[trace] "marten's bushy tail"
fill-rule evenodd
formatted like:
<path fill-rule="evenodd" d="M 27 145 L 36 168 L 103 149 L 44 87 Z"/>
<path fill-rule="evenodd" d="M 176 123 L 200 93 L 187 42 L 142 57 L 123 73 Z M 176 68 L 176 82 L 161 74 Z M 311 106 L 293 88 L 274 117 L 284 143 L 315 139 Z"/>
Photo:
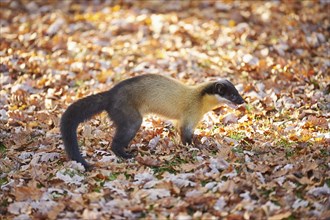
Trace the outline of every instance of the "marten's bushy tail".
<path fill-rule="evenodd" d="M 86 169 L 90 169 L 91 165 L 86 162 L 82 156 L 80 152 L 77 139 L 77 135 L 76 131 L 79 124 L 84 121 L 90 118 L 94 115 L 101 112 L 106 109 L 107 103 L 109 104 L 109 100 L 106 100 L 106 96 L 107 92 L 103 92 L 98 94 L 92 95 L 79 100 L 69 106 L 62 116 L 60 124 L 60 128 L 62 137 L 66 152 L 69 158 L 70 159 L 81 163 Z"/>

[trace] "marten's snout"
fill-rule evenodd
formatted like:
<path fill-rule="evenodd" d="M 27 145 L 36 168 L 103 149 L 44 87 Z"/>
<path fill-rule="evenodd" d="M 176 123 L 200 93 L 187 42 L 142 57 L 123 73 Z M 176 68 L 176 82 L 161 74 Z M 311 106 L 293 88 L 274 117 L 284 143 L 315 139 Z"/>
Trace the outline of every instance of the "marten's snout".
<path fill-rule="evenodd" d="M 238 105 L 246 103 L 245 102 L 245 100 L 240 96 L 239 95 L 235 103 Z"/>
<path fill-rule="evenodd" d="M 226 97 L 225 98 L 232 102 L 234 104 L 239 105 L 245 103 L 244 99 L 237 93 L 239 92 L 234 91 L 236 92 L 229 95 Z"/>

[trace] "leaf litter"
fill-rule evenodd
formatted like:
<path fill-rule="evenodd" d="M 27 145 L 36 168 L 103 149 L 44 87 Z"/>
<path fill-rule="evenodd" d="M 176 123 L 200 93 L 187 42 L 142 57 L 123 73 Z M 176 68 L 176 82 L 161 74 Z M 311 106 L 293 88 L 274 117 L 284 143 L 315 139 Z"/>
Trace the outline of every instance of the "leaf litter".
<path fill-rule="evenodd" d="M 1 197 L 0 214 L 6 219 L 28 219 L 33 218 L 64 219 L 140 219 L 329 219 L 330 177 L 330 131 L 329 16 L 330 4 L 326 1 L 274 1 L 270 2 L 248 1 L 77 1 L 13 1 L 5 0 L 0 3 L 1 8 L 0 79 L 0 177 Z M 172 123 L 153 116 L 147 117 L 130 147 L 139 155 L 135 160 L 123 161 L 115 157 L 109 148 L 115 130 L 105 114 L 100 114 L 79 127 L 78 132 L 82 153 L 96 168 L 91 172 L 85 172 L 80 164 L 67 160 L 59 131 L 60 116 L 69 104 L 82 97 L 109 89 L 120 80 L 146 73 L 160 74 L 174 77 L 187 84 L 193 84 L 221 77 L 232 80 L 247 102 L 246 106 L 235 109 L 224 106 L 206 114 L 195 132 L 195 146 L 183 146 Z"/>

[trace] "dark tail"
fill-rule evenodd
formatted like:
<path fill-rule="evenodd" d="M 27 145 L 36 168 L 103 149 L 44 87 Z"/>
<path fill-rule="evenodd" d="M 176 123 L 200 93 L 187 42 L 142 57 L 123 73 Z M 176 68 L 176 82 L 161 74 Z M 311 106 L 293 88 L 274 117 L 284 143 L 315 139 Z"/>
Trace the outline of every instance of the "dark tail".
<path fill-rule="evenodd" d="M 60 126 L 61 133 L 66 152 L 69 158 L 70 159 L 79 162 L 87 169 L 91 168 L 91 165 L 86 162 L 80 153 L 77 139 L 77 135 L 76 131 L 79 124 L 84 121 L 90 118 L 94 115 L 104 110 L 109 103 L 110 100 L 106 98 L 108 92 L 105 92 L 93 95 L 92 95 L 79 100 L 69 106 L 62 116 Z"/>

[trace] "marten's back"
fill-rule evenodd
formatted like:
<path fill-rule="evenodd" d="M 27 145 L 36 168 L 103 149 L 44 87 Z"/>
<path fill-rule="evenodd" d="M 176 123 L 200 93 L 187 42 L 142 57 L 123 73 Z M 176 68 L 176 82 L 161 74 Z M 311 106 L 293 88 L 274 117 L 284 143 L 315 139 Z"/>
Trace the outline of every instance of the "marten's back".
<path fill-rule="evenodd" d="M 192 94 L 194 91 L 191 87 L 187 86 L 176 80 L 160 75 L 146 74 L 123 81 L 116 85 L 111 91 L 113 95 L 113 105 L 121 106 L 125 103 L 133 106 L 138 109 L 141 114 L 144 115 L 150 113 L 154 113 L 173 119 L 179 119 L 181 115 L 189 105 Z"/>

